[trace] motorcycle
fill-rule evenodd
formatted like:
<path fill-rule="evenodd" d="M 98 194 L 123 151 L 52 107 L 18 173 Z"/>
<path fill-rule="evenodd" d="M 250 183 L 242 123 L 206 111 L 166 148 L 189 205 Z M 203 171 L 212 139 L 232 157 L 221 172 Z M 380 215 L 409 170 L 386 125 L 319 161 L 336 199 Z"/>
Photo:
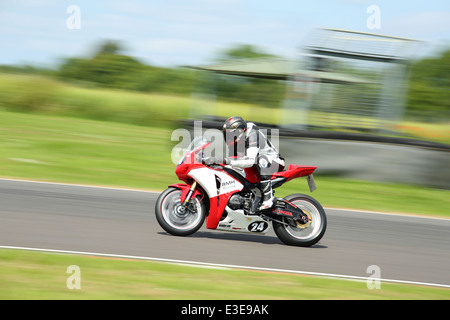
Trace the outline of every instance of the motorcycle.
<path fill-rule="evenodd" d="M 159 195 L 155 207 L 156 218 L 160 226 L 168 233 L 177 236 L 188 236 L 199 230 L 206 219 L 206 228 L 216 230 L 266 234 L 272 225 L 275 233 L 282 242 L 288 245 L 307 247 L 316 244 L 323 236 L 326 230 L 327 221 L 324 209 L 314 198 L 304 194 L 292 194 L 282 198 L 275 198 L 273 207 L 263 210 L 259 210 L 262 194 L 259 188 L 259 177 L 256 167 L 245 168 L 243 172 L 223 164 L 206 165 L 202 162 L 204 151 L 211 143 L 202 137 L 197 137 L 191 142 L 182 158 L 177 165 L 175 172 L 179 179 L 185 183 L 172 184 Z M 287 182 L 300 177 L 306 177 L 311 193 L 316 187 L 312 173 L 317 167 L 290 164 L 286 170 L 274 173 L 271 177 L 273 190 Z"/>

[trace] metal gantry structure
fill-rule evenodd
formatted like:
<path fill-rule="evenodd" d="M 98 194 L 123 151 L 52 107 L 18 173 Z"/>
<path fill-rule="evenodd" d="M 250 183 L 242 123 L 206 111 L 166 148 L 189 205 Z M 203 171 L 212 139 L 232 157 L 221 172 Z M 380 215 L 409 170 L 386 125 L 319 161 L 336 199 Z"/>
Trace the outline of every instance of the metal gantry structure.
<path fill-rule="evenodd" d="M 308 128 L 319 128 L 345 130 L 395 132 L 395 126 L 403 117 L 406 99 L 409 64 L 420 43 L 416 40 L 370 33 L 335 29 L 315 29 L 305 40 L 300 48 L 300 53 L 294 68 L 293 75 L 288 83 L 286 98 L 283 103 L 284 115 L 282 125 L 287 127 Z M 323 80 L 321 76 L 329 74 L 339 75 L 336 81 Z"/>
<path fill-rule="evenodd" d="M 286 83 L 286 94 L 277 108 L 281 108 L 281 115 L 276 125 L 290 129 L 314 129 L 383 132 L 395 133 L 395 126 L 403 117 L 406 100 L 409 63 L 421 42 L 416 40 L 370 33 L 346 30 L 322 28 L 313 30 L 304 40 L 299 48 L 299 53 L 297 59 L 272 58 L 252 59 L 226 62 L 217 64 L 190 67 L 199 70 L 208 71 L 206 76 L 211 77 L 209 83 L 214 83 L 214 74 L 281 80 Z M 206 94 L 203 87 L 200 99 L 194 99 L 190 115 L 197 117 L 206 110 L 201 105 L 208 105 L 209 115 L 214 116 L 214 108 L 211 108 L 211 100 L 215 96 L 213 90 Z M 205 96 L 209 97 L 210 102 L 204 100 Z M 193 97 L 199 97 L 196 92 Z"/>

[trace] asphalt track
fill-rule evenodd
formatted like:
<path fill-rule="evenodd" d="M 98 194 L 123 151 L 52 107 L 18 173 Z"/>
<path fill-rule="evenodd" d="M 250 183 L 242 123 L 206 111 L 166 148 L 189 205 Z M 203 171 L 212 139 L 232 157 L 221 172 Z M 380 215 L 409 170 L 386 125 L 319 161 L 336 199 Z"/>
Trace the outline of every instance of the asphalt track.
<path fill-rule="evenodd" d="M 368 266 L 378 265 L 381 278 L 442 285 L 450 288 L 450 220 L 341 210 L 327 209 L 328 229 L 323 239 L 313 247 L 307 248 L 287 246 L 280 242 L 273 232 L 263 235 L 231 233 L 208 230 L 204 227 L 194 235 L 187 237 L 175 237 L 164 232 L 159 226 L 154 215 L 154 206 L 158 193 L 141 191 L 22 181 L 0 179 L 0 246 L 25 247 L 75 251 L 193 261 L 205 263 L 279 269 L 306 272 L 344 275 L 367 278 L 373 275 Z"/>

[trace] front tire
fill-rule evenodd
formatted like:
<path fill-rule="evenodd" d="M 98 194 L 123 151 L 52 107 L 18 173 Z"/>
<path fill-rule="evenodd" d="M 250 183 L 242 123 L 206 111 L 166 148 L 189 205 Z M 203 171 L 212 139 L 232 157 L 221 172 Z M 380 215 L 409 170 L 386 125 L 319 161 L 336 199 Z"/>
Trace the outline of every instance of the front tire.
<path fill-rule="evenodd" d="M 192 198 L 187 208 L 183 210 L 180 199 L 182 191 L 176 188 L 169 188 L 161 193 L 156 202 L 155 209 L 156 218 L 161 227 L 167 232 L 173 235 L 180 236 L 187 236 L 196 232 L 203 224 L 206 214 L 206 209 L 203 201 L 200 201 L 199 197 Z"/>
<path fill-rule="evenodd" d="M 284 243 L 288 245 L 307 247 L 314 245 L 322 238 L 326 230 L 327 225 L 327 221 L 324 209 L 315 199 L 307 195 L 299 194 L 293 194 L 284 198 L 299 208 L 309 216 L 310 222 L 306 224 L 300 224 L 287 217 L 281 217 L 281 222 L 273 221 L 274 230 L 279 239 Z"/>

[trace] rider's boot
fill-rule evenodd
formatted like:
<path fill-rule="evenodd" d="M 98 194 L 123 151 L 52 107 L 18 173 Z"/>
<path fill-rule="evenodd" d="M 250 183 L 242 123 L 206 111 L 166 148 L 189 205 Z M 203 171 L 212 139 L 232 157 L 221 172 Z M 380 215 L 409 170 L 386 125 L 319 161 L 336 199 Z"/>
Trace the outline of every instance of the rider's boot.
<path fill-rule="evenodd" d="M 260 187 L 263 194 L 263 201 L 260 207 L 259 206 L 259 210 L 263 210 L 269 208 L 273 206 L 273 199 L 274 199 L 271 180 L 260 181 Z"/>

